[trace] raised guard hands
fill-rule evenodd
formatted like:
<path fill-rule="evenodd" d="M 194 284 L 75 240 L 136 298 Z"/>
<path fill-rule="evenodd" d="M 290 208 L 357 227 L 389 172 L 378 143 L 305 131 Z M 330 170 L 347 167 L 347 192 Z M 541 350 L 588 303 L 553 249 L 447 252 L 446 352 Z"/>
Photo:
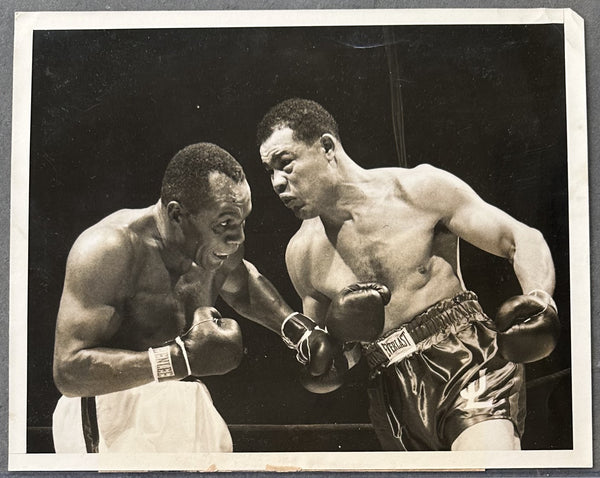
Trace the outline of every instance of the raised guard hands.
<path fill-rule="evenodd" d="M 190 376 L 203 376 L 224 374 L 236 368 L 239 364 L 243 356 L 243 349 L 241 329 L 236 321 L 232 319 L 223 319 L 218 311 L 212 307 L 201 307 L 195 310 L 192 323 L 188 330 L 161 347 L 149 348 L 148 353 L 155 381 L 172 380 L 177 380 Z"/>

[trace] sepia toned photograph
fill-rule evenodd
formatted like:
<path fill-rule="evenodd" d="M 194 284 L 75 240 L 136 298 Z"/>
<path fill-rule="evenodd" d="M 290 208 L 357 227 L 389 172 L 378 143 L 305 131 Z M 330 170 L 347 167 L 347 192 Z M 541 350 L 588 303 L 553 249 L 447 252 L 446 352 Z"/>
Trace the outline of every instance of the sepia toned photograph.
<path fill-rule="evenodd" d="M 419 10 L 362 10 L 22 13 L 15 18 L 14 120 L 11 168 L 11 253 L 9 470 L 196 470 L 200 471 L 427 470 L 592 467 L 589 246 L 583 20 L 570 9 Z"/>

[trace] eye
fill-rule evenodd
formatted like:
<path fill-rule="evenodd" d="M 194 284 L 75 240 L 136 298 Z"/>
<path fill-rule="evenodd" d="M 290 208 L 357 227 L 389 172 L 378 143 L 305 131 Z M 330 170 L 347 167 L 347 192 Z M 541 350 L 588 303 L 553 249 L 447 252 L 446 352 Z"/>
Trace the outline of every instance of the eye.
<path fill-rule="evenodd" d="M 214 225 L 212 229 L 214 230 L 212 231 L 218 234 L 222 233 L 228 228 L 230 224 L 230 220 L 225 220 Z"/>
<path fill-rule="evenodd" d="M 293 160 L 291 159 L 285 159 L 281 161 L 281 168 L 284 172 L 289 173 L 291 172 L 293 168 L 292 165 Z"/>

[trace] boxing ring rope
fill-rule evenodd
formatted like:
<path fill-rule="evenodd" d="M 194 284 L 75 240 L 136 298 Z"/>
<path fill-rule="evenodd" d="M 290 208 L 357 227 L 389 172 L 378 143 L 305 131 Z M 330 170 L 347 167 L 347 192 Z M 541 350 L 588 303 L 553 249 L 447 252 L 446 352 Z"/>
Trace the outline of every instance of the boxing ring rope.
<path fill-rule="evenodd" d="M 227 426 L 233 431 L 258 432 L 269 432 L 285 430 L 309 431 L 332 432 L 353 431 L 372 430 L 373 426 L 369 423 L 329 423 L 325 424 L 287 424 L 283 425 L 263 424 L 231 424 Z M 529 391 L 536 388 L 550 384 L 570 375 L 571 369 L 567 368 L 526 382 L 526 389 Z"/>
<path fill-rule="evenodd" d="M 571 368 L 567 368 L 557 372 L 531 380 L 526 382 L 526 386 L 527 390 L 529 390 L 558 380 L 564 377 L 569 376 L 571 372 Z"/>
<path fill-rule="evenodd" d="M 290 451 L 302 451 L 304 447 L 318 439 L 318 446 L 324 449 L 334 450 L 343 449 L 336 444 L 344 442 L 344 450 L 347 450 L 346 444 L 351 443 L 356 447 L 354 451 L 359 451 L 359 447 L 364 445 L 364 449 L 377 449 L 377 443 L 373 426 L 369 423 L 324 423 L 302 424 L 238 424 L 228 424 L 228 426 L 234 439 L 234 449 L 241 451 L 266 451 L 283 446 L 287 447 Z M 28 427 L 28 432 L 32 445 L 28 445 L 28 453 L 53 453 L 52 432 L 51 426 Z M 538 391 L 549 396 L 556 389 L 553 385 L 559 381 L 569 377 L 571 372 L 570 367 L 559 371 L 527 381 L 526 385 L 527 391 Z"/>

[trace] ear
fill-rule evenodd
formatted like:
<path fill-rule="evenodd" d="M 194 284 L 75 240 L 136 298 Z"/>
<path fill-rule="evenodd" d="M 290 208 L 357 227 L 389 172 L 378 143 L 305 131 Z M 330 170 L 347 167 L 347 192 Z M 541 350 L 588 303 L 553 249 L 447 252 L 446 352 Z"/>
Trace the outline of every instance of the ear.
<path fill-rule="evenodd" d="M 183 208 L 178 201 L 170 201 L 167 205 L 167 213 L 169 220 L 177 224 L 180 224 L 183 217 Z"/>
<path fill-rule="evenodd" d="M 326 133 L 321 136 L 320 140 L 320 144 L 328 158 L 332 158 L 335 153 L 336 144 L 335 139 L 330 133 Z"/>

